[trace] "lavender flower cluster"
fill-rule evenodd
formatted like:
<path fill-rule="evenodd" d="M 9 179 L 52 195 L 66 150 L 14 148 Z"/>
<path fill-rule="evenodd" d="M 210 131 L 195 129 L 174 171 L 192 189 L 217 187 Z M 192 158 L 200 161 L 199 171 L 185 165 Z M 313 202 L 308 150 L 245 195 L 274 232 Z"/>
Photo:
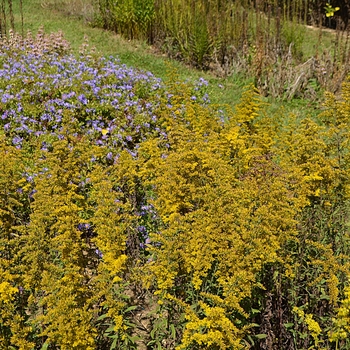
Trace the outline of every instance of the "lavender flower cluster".
<path fill-rule="evenodd" d="M 78 123 L 77 134 L 81 133 L 87 135 L 99 145 L 111 144 L 129 150 L 134 156 L 137 148 L 138 143 L 142 141 L 151 133 L 156 133 L 166 140 L 166 133 L 159 128 L 157 123 L 158 119 L 155 112 L 160 103 L 161 96 L 164 92 L 160 79 L 155 78 L 151 73 L 138 71 L 121 64 L 116 58 L 94 58 L 90 56 L 82 56 L 78 59 L 72 55 L 66 55 L 62 56 L 56 53 L 41 55 L 33 53 L 9 54 L 7 51 L 0 53 L 0 123 L 5 133 L 16 147 L 21 148 L 26 140 L 43 135 L 50 135 L 50 139 L 64 137 L 64 125 Z M 46 142 L 44 147 L 48 147 Z"/>

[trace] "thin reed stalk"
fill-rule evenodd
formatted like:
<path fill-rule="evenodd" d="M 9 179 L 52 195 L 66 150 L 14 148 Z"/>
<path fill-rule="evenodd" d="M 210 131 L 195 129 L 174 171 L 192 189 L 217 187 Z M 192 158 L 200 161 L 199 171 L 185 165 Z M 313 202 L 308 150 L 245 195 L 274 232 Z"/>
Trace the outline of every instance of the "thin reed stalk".
<path fill-rule="evenodd" d="M 10 22 L 11 28 L 14 32 L 15 30 L 15 26 L 14 17 L 12 5 L 12 0 L 8 0 L 9 13 L 10 17 Z"/>
<path fill-rule="evenodd" d="M 5 1 L 7 0 L 2 0 L 1 8 L 2 16 L 2 27 L 1 36 L 3 36 L 7 34 L 7 29 L 6 12 L 6 5 Z"/>
<path fill-rule="evenodd" d="M 24 23 L 23 8 L 23 0 L 20 0 L 20 7 L 21 23 L 21 32 L 23 38 L 24 36 Z"/>

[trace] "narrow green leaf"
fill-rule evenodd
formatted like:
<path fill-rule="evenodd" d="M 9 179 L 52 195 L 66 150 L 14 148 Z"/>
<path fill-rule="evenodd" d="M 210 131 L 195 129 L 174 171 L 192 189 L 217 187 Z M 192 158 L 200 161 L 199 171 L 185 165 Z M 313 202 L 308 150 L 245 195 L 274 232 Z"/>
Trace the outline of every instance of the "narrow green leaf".
<path fill-rule="evenodd" d="M 267 336 L 267 334 L 258 334 L 254 336 L 258 339 L 265 339 Z"/>
<path fill-rule="evenodd" d="M 41 350 L 47 350 L 49 345 L 49 343 L 45 342 L 41 348 Z"/>
<path fill-rule="evenodd" d="M 106 329 L 105 333 L 109 333 L 113 331 L 114 331 L 115 326 L 113 325 L 114 326 L 110 326 L 110 327 Z"/>
<path fill-rule="evenodd" d="M 104 314 L 100 316 L 97 318 L 97 322 L 98 321 L 102 320 L 107 317 L 107 314 Z"/>
<path fill-rule="evenodd" d="M 110 350 L 112 350 L 116 348 L 117 343 L 117 339 L 116 337 L 111 345 Z"/>
<path fill-rule="evenodd" d="M 133 305 L 135 306 L 132 306 L 128 307 L 125 311 L 124 309 L 124 313 L 126 313 L 134 310 L 137 309 L 137 306 Z"/>

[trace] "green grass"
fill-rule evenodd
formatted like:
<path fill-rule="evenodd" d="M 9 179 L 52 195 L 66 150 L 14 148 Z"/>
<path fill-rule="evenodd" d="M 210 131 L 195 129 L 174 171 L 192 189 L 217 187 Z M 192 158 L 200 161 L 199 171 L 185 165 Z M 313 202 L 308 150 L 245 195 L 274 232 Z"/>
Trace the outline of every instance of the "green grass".
<path fill-rule="evenodd" d="M 209 95 L 212 102 L 216 104 L 228 104 L 233 107 L 239 100 L 244 86 L 252 83 L 252 79 L 242 75 L 235 75 L 225 78 L 219 78 L 212 74 L 196 70 L 176 61 L 168 59 L 166 56 L 158 54 L 149 46 L 145 43 L 137 41 L 128 41 L 115 34 L 99 28 L 93 28 L 83 19 L 76 16 L 67 16 L 62 9 L 66 0 L 24 0 L 23 8 L 24 16 L 24 32 L 30 30 L 34 35 L 42 25 L 46 33 L 56 32 L 60 30 L 64 33 L 64 37 L 70 42 L 73 50 L 77 53 L 84 40 L 84 36 L 88 37 L 90 45 L 96 48 L 98 52 L 106 56 L 118 56 L 122 63 L 144 70 L 150 71 L 156 76 L 166 80 L 169 64 L 177 70 L 179 79 L 192 81 L 202 77 L 209 81 Z M 290 103 L 283 102 L 285 111 L 291 111 L 299 115 L 314 113 L 316 104 L 303 100 L 296 100 Z M 20 17 L 18 3 L 14 3 L 16 30 L 20 33 Z M 281 102 L 264 99 L 271 104 L 270 112 L 277 111 L 281 108 Z M 311 30 L 310 40 L 315 46 L 317 31 Z M 71 3 L 75 3 L 81 6 L 82 0 L 72 0 Z M 61 11 L 56 7 L 61 6 Z"/>

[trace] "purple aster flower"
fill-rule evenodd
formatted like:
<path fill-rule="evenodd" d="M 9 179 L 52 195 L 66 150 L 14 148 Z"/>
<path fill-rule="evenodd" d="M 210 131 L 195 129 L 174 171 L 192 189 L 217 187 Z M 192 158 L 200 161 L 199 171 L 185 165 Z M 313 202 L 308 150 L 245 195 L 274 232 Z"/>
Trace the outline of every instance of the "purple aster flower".
<path fill-rule="evenodd" d="M 113 159 L 113 155 L 112 152 L 108 152 L 108 154 L 106 156 L 107 160 L 112 160 Z"/>
<path fill-rule="evenodd" d="M 201 86 L 208 86 L 208 81 L 207 81 L 203 78 L 201 77 L 199 80 L 198 85 Z"/>
<path fill-rule="evenodd" d="M 128 149 L 127 148 L 128 153 L 134 158 L 138 157 L 137 156 L 137 152 L 134 152 Z"/>
<path fill-rule="evenodd" d="M 1 98 L 2 103 L 7 103 L 7 101 L 13 98 L 13 96 L 7 93 L 4 93 L 2 96 L 2 100 Z"/>
<path fill-rule="evenodd" d="M 34 194 L 38 192 L 36 191 L 38 190 L 34 189 L 29 193 L 29 198 L 32 199 L 33 199 Z"/>
<path fill-rule="evenodd" d="M 12 139 L 12 143 L 15 145 L 21 145 L 23 141 L 23 137 L 22 139 L 20 136 L 16 136 Z"/>
<path fill-rule="evenodd" d="M 139 233 L 145 234 L 147 231 L 145 226 L 141 225 L 142 226 L 138 226 L 137 229 Z"/>
<path fill-rule="evenodd" d="M 85 231 L 90 229 L 91 227 L 92 226 L 88 223 L 79 223 L 77 227 L 79 231 Z"/>
<path fill-rule="evenodd" d="M 99 258 L 103 258 L 103 254 L 98 248 L 97 250 L 96 248 L 95 253 Z"/>
<path fill-rule="evenodd" d="M 78 96 L 78 98 L 79 102 L 83 104 L 84 105 L 85 105 L 89 102 L 88 101 L 84 94 L 82 94 Z"/>

